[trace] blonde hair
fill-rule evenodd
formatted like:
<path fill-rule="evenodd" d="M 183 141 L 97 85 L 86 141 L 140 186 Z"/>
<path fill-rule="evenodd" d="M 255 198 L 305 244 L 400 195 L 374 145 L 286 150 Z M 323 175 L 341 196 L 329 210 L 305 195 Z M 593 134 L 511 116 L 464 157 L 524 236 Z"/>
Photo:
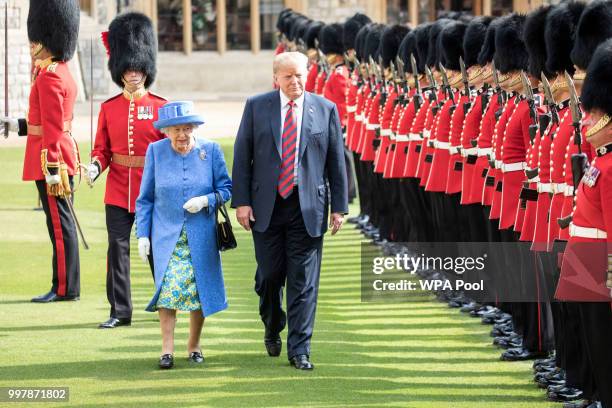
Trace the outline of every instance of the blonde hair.
<path fill-rule="evenodd" d="M 280 54 L 276 55 L 273 61 L 273 73 L 275 74 L 283 67 L 290 65 L 295 65 L 299 68 L 301 68 L 305 71 L 307 71 L 308 61 L 308 57 L 300 52 L 285 52 Z"/>

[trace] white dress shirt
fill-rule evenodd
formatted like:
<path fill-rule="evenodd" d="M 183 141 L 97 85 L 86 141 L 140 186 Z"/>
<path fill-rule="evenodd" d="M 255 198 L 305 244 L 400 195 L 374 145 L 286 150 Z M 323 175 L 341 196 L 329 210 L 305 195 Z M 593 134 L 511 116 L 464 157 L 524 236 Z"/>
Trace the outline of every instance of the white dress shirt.
<path fill-rule="evenodd" d="M 299 153 L 301 130 L 304 102 L 304 92 L 300 97 L 294 100 L 293 113 L 297 128 L 296 143 L 296 153 L 294 163 L 294 183 L 297 187 L 297 176 Z M 281 90 L 279 91 L 281 104 L 281 125 L 280 129 L 281 139 L 282 144 L 282 135 L 284 127 L 285 117 L 289 108 L 288 102 L 291 100 Z"/>

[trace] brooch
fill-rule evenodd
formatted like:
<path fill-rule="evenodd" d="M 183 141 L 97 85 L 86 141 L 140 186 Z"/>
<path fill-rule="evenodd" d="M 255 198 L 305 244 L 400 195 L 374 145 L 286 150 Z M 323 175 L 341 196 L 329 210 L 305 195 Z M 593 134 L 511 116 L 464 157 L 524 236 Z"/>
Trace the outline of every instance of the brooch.
<path fill-rule="evenodd" d="M 201 150 L 199 154 L 199 156 L 201 160 L 205 160 L 206 158 L 206 152 L 205 150 Z"/>

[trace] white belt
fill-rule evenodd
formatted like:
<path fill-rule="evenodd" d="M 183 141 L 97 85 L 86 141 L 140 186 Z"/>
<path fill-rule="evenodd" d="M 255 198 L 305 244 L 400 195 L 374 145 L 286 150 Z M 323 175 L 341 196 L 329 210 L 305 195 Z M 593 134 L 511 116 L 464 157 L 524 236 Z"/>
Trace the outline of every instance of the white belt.
<path fill-rule="evenodd" d="M 568 197 L 573 196 L 574 192 L 574 186 L 572 185 L 567 185 L 566 183 L 564 194 L 564 196 Z"/>
<path fill-rule="evenodd" d="M 440 149 L 449 150 L 450 148 L 450 143 L 448 142 L 441 142 L 436 140 L 433 142 L 435 148 Z"/>
<path fill-rule="evenodd" d="M 378 124 L 373 124 L 367 123 L 366 126 L 366 130 L 375 130 L 379 128 L 381 126 Z"/>
<path fill-rule="evenodd" d="M 492 154 L 492 147 L 488 147 L 490 148 L 477 148 L 477 153 L 479 157 L 488 155 Z"/>
<path fill-rule="evenodd" d="M 607 239 L 607 234 L 606 232 L 596 228 L 583 227 L 575 225 L 576 224 L 571 223 L 569 228 L 569 232 L 570 236 L 575 237 L 589 238 L 596 239 Z"/>
<path fill-rule="evenodd" d="M 349 106 L 347 104 L 346 111 L 347 109 L 347 113 L 351 113 L 356 112 L 357 108 L 357 105 L 353 105 Z"/>
<path fill-rule="evenodd" d="M 524 162 L 516 162 L 518 163 L 513 163 L 505 164 L 507 163 L 502 163 L 501 168 L 502 172 L 505 173 L 510 172 L 521 171 L 525 169 L 526 167 L 526 163 Z"/>
<path fill-rule="evenodd" d="M 533 178 L 527 180 L 528 182 L 533 183 L 538 183 L 540 182 L 539 175 L 538 175 Z"/>
<path fill-rule="evenodd" d="M 380 134 L 380 136 L 392 136 L 392 132 L 391 129 L 381 129 Z"/>
<path fill-rule="evenodd" d="M 497 160 L 491 159 L 494 160 L 495 168 L 497 169 L 501 169 L 501 168 L 503 164 L 504 163 L 500 160 Z"/>
<path fill-rule="evenodd" d="M 459 154 L 461 151 L 461 146 L 450 146 L 450 148 L 449 149 L 451 154 Z"/>
<path fill-rule="evenodd" d="M 565 192 L 567 185 L 566 183 L 552 183 L 552 187 L 553 193 L 557 194 L 560 193 L 565 193 Z"/>
<path fill-rule="evenodd" d="M 466 157 L 470 155 L 477 155 L 479 150 L 477 147 L 474 147 L 470 148 L 464 149 L 461 151 L 461 155 L 464 157 Z"/>
<path fill-rule="evenodd" d="M 410 141 L 410 139 L 408 135 L 404 134 L 398 134 L 396 137 L 396 141 L 401 142 L 405 142 Z"/>
<path fill-rule="evenodd" d="M 423 136 L 427 138 L 429 138 L 431 135 L 431 131 L 426 129 L 424 129 L 423 132 Z"/>
<path fill-rule="evenodd" d="M 422 141 L 423 139 L 423 138 L 420 134 L 416 133 L 409 133 L 408 138 L 409 141 Z"/>
<path fill-rule="evenodd" d="M 537 185 L 537 189 L 538 193 L 552 193 L 552 184 L 550 183 L 544 183 L 538 182 Z"/>

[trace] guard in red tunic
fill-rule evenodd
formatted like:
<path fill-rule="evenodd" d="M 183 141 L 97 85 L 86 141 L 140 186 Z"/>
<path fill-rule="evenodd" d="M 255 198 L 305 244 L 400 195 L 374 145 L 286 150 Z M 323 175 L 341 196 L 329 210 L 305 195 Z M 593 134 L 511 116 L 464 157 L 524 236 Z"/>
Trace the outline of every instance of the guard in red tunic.
<path fill-rule="evenodd" d="M 100 110 L 96 138 L 88 171 L 89 178 L 93 182 L 104 170 L 109 169 L 106 181 L 105 206 L 109 247 L 107 253 L 107 296 L 110 306 L 110 319 L 98 325 L 101 328 L 114 328 L 118 326 L 131 324 L 132 308 L 130 282 L 130 233 L 135 219 L 135 201 L 139 194 L 145 153 L 149 144 L 161 139 L 165 136 L 152 126 L 157 117 L 158 108 L 165 104 L 166 100 L 146 90 L 154 81 L 156 73 L 157 40 L 150 18 L 140 13 L 127 13 L 119 16 L 111 22 L 108 33 L 103 34 L 109 55 L 109 67 L 113 81 L 123 89 L 121 93 L 103 103 Z"/>
<path fill-rule="evenodd" d="M 319 35 L 324 23 L 320 22 L 312 22 L 306 31 L 304 40 L 307 48 L 307 54 L 309 62 L 309 69 L 305 84 L 305 90 L 308 92 L 314 92 L 316 78 L 318 75 L 318 53 L 316 47 L 316 42 L 319 41 Z"/>
<path fill-rule="evenodd" d="M 576 193 L 576 204 L 570 229 L 570 237 L 563 258 L 560 280 L 555 294 L 558 299 L 578 302 L 582 332 L 587 350 L 586 354 L 591 364 L 596 391 L 603 407 L 612 407 L 612 392 L 609 375 L 612 364 L 612 349 L 609 342 L 612 337 L 612 187 L 612 95 L 612 75 L 610 69 L 612 62 L 612 40 L 608 40 L 598 47 L 589 65 L 581 96 L 583 106 L 591 115 L 586 136 L 597 153 L 588 170 L 584 171 Z M 576 167 L 576 179 L 581 175 Z"/>
<path fill-rule="evenodd" d="M 80 295 L 80 274 L 78 240 L 74 216 L 71 212 L 69 200 L 73 199 L 73 177 L 79 170 L 79 157 L 76 143 L 71 135 L 74 103 L 77 93 L 77 87 L 66 63 L 75 53 L 79 28 L 79 3 L 75 0 L 30 1 L 27 25 L 32 61 L 32 80 L 27 119 L 2 118 L 2 122 L 8 123 L 11 130 L 17 131 L 20 136 L 27 136 L 23 172 L 23 181 L 35 181 L 45 215 L 49 234 L 53 248 L 52 267 L 53 273 L 51 290 L 46 294 L 33 298 L 33 302 L 44 303 L 65 300 L 78 300 Z"/>

